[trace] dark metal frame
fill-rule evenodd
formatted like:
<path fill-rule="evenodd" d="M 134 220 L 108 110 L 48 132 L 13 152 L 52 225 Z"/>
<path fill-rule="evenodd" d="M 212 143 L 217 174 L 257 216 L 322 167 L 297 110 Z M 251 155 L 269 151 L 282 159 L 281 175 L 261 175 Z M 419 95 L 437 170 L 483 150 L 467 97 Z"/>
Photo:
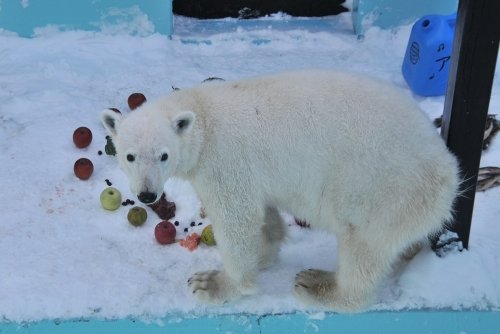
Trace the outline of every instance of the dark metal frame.
<path fill-rule="evenodd" d="M 459 4 L 447 93 L 445 102 L 441 134 L 451 151 L 459 159 L 463 181 L 460 194 L 455 204 L 454 223 L 450 230 L 457 233 L 465 248 L 468 248 L 473 208 L 484 133 L 499 46 L 500 24 L 500 0 L 460 0 Z"/>

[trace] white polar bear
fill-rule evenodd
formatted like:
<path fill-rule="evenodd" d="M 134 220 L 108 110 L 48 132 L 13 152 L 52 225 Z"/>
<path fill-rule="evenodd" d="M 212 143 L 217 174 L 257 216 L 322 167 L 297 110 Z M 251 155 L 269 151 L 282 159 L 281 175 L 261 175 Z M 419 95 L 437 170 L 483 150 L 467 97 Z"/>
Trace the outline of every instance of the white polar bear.
<path fill-rule="evenodd" d="M 341 312 L 360 311 L 373 300 L 378 285 L 404 251 L 430 234 L 438 231 L 451 216 L 451 208 L 459 186 L 457 161 L 448 151 L 432 124 L 407 94 L 385 83 L 350 73 L 322 71 L 297 71 L 230 83 L 217 82 L 175 92 L 153 103 L 147 103 L 124 119 L 113 111 L 103 111 L 102 122 L 111 134 L 118 153 L 119 164 L 129 177 L 132 191 L 146 204 L 156 201 L 163 190 L 165 181 L 173 175 L 191 182 L 210 216 L 225 270 L 195 273 L 188 283 L 195 296 L 203 302 L 220 304 L 254 292 L 259 269 L 273 262 L 284 236 L 284 225 L 278 209 L 306 220 L 311 226 L 334 233 L 338 240 L 338 266 L 335 272 L 307 269 L 297 274 L 294 292 L 303 302 Z"/>

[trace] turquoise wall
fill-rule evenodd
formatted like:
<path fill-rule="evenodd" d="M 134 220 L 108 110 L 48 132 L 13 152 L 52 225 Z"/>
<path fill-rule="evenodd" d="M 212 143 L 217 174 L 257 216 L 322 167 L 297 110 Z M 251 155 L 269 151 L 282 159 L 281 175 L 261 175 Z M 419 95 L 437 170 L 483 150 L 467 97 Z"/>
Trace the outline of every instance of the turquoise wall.
<path fill-rule="evenodd" d="M 172 35 L 173 29 L 172 0 L 149 0 L 143 1 L 129 0 L 14 0 L 0 0 L 0 28 L 15 32 L 21 36 L 26 37 L 32 36 L 35 28 L 49 25 L 57 25 L 64 30 L 78 29 L 89 30 L 101 30 L 102 25 L 117 24 L 129 22 L 133 22 L 134 17 L 137 12 L 146 14 L 149 20 L 154 26 L 154 31 L 166 35 Z"/>
<path fill-rule="evenodd" d="M 390 28 L 398 26 L 402 24 L 407 24 L 412 23 L 422 16 L 432 14 L 436 14 L 447 15 L 456 12 L 458 5 L 458 0 L 353 0 L 353 11 L 352 11 L 354 30 L 358 36 L 363 34 L 366 28 L 373 25 L 383 28 Z"/>
<path fill-rule="evenodd" d="M 187 316 L 171 316 L 148 323 L 131 319 L 107 320 L 88 319 L 69 321 L 55 321 L 49 320 L 28 324 L 0 323 L 0 334 L 60 334 L 64 333 L 79 334 L 114 334 L 165 333 L 188 334 L 201 333 L 205 334 L 220 333 L 276 334 L 309 333 L 347 334 L 360 333 L 408 334 L 498 334 L 500 330 L 500 312 L 483 312 L 465 311 L 461 312 L 445 311 L 406 311 L 402 312 L 370 312 L 352 315 L 343 315 L 328 313 L 320 313 L 315 315 L 299 314 L 271 315 L 258 316 L 254 315 L 227 315 L 215 317 L 207 317 L 191 318 Z"/>

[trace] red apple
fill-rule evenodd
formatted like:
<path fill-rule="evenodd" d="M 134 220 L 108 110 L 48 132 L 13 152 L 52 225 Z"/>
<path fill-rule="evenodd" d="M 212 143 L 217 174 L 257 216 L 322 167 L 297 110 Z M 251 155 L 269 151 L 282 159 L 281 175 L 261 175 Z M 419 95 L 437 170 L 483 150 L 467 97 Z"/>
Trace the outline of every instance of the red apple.
<path fill-rule="evenodd" d="M 93 164 L 90 159 L 84 158 L 80 158 L 75 162 L 74 167 L 74 172 L 76 176 L 82 180 L 86 180 L 89 179 L 93 172 L 94 168 Z"/>
<path fill-rule="evenodd" d="M 164 220 L 156 225 L 154 232 L 156 240 L 161 244 L 165 245 L 166 244 L 171 244 L 175 242 L 176 231 L 175 227 L 170 221 Z"/>
<path fill-rule="evenodd" d="M 92 139 L 92 133 L 90 129 L 86 127 L 79 127 L 74 131 L 73 136 L 73 140 L 75 144 L 78 148 L 84 148 L 88 146 L 91 143 Z"/>
<path fill-rule="evenodd" d="M 146 97 L 141 93 L 132 93 L 128 98 L 128 104 L 130 109 L 133 110 L 137 108 L 145 102 L 146 102 Z"/>

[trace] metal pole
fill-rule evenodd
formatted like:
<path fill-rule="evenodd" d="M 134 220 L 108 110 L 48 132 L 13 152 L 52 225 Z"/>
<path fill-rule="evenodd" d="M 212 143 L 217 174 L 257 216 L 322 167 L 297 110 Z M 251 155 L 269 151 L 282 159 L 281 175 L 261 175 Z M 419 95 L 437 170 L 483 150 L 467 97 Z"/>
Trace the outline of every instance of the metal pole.
<path fill-rule="evenodd" d="M 468 248 L 472 216 L 478 172 L 482 148 L 482 144 L 498 51 L 500 30 L 500 0 L 460 0 L 458 10 L 447 92 L 445 101 L 441 134 L 450 149 L 459 159 L 463 181 L 460 194 L 455 204 L 454 223 L 450 230 L 457 233 L 465 248 Z"/>

